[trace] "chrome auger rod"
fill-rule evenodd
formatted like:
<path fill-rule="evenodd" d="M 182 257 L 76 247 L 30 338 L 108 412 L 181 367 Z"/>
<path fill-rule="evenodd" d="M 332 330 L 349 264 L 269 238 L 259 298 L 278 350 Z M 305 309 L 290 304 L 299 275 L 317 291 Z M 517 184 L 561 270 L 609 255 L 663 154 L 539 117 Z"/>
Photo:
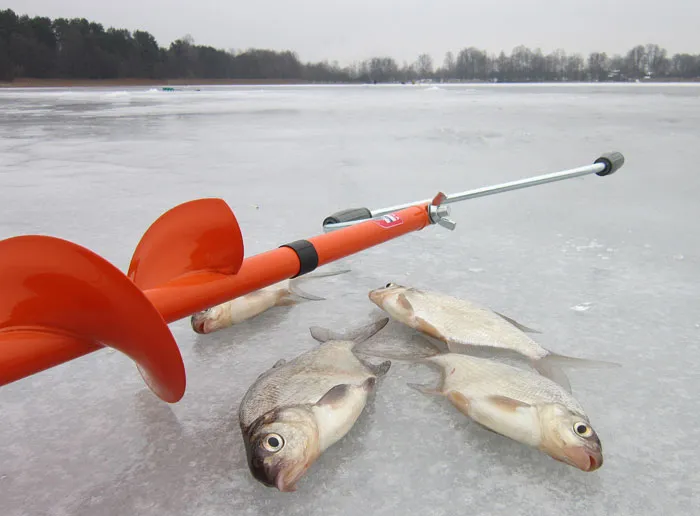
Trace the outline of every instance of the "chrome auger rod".
<path fill-rule="evenodd" d="M 366 220 L 380 217 L 412 206 L 429 204 L 436 207 L 453 203 L 530 187 L 592 174 L 607 176 L 618 170 L 624 163 L 624 156 L 618 152 L 605 153 L 592 164 L 571 169 L 474 189 L 462 192 L 445 195 L 441 194 L 434 198 L 411 202 L 373 210 L 365 208 L 359 208 L 344 210 L 327 217 L 323 222 L 324 231 L 328 232 L 343 227 L 353 225 Z M 436 222 L 445 218 L 445 210 L 442 214 L 438 214 Z"/>

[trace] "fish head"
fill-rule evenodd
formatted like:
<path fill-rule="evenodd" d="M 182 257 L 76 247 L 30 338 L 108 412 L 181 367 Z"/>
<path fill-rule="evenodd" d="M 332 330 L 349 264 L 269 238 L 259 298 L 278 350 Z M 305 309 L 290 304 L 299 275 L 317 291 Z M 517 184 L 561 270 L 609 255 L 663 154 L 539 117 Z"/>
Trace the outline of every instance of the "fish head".
<path fill-rule="evenodd" d="M 587 472 L 595 471 L 602 466 L 603 462 L 602 446 L 599 437 L 586 416 L 569 410 L 560 404 L 552 404 L 544 407 L 540 410 L 540 417 L 542 432 L 542 441 L 540 445 L 540 449 L 555 459 Z"/>
<path fill-rule="evenodd" d="M 400 317 L 400 314 L 406 311 L 399 301 L 399 296 L 407 292 L 408 288 L 398 284 L 389 282 L 383 287 L 371 290 L 368 295 L 369 299 L 377 306 L 395 317 Z"/>
<path fill-rule="evenodd" d="M 201 334 L 207 334 L 226 326 L 224 319 L 224 309 L 222 305 L 218 305 L 196 313 L 191 316 L 191 325 L 194 332 Z"/>
<path fill-rule="evenodd" d="M 312 413 L 303 407 L 289 407 L 273 410 L 262 416 L 251 425 L 244 440 L 249 468 L 254 478 L 268 487 L 276 487 L 279 491 L 286 492 L 296 491 L 296 484 L 320 454 L 318 427 Z"/>

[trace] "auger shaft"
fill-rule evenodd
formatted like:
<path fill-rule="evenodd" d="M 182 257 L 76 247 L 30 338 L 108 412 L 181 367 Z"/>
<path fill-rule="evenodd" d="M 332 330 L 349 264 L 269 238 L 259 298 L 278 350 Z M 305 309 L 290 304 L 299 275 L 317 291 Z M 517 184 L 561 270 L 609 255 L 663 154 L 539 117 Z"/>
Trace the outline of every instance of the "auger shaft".
<path fill-rule="evenodd" d="M 624 156 L 617 152 L 604 154 L 592 164 L 576 168 L 498 184 L 446 195 L 442 199 L 439 205 L 444 205 L 521 189 L 593 174 L 597 174 L 602 176 L 612 174 L 624 164 Z M 367 219 L 380 217 L 410 206 L 432 203 L 433 199 L 424 199 L 419 201 L 401 204 L 372 210 L 364 208 L 341 211 L 325 219 L 323 225 L 325 231 L 331 231 L 355 224 Z"/>

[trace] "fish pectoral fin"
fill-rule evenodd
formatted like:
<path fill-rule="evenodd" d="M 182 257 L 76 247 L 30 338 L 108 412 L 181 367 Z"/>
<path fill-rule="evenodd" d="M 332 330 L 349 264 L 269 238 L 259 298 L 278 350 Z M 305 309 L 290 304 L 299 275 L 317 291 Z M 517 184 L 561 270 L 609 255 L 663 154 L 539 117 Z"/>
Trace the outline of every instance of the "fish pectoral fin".
<path fill-rule="evenodd" d="M 348 384 L 340 384 L 333 387 L 322 396 L 315 404 L 316 407 L 329 406 L 335 407 L 340 404 L 345 397 L 349 395 L 352 386 Z"/>
<path fill-rule="evenodd" d="M 416 321 L 416 329 L 422 333 L 428 336 L 438 340 L 442 342 L 446 341 L 445 337 L 441 334 L 441 332 L 431 324 L 425 320 L 417 316 Z"/>
<path fill-rule="evenodd" d="M 529 333 L 533 333 L 540 334 L 543 332 L 528 327 L 509 317 L 501 313 L 494 310 L 493 312 L 517 328 L 524 332 Z"/>
<path fill-rule="evenodd" d="M 414 312 L 414 309 L 412 305 L 405 295 L 403 293 L 398 296 L 397 301 L 398 303 L 403 309 L 412 313 Z"/>
<path fill-rule="evenodd" d="M 522 401 L 511 398 L 506 396 L 496 395 L 492 395 L 487 397 L 488 401 L 502 409 L 514 412 L 519 408 L 526 408 L 531 407 L 531 405 Z"/>
<path fill-rule="evenodd" d="M 418 384 L 414 383 L 407 383 L 406 385 L 411 388 L 420 392 L 427 395 L 444 395 L 440 389 L 434 387 L 430 387 L 427 385 Z"/>
<path fill-rule="evenodd" d="M 458 391 L 453 391 L 448 392 L 447 397 L 454 406 L 462 413 L 467 416 L 469 416 L 469 401 L 465 395 Z"/>

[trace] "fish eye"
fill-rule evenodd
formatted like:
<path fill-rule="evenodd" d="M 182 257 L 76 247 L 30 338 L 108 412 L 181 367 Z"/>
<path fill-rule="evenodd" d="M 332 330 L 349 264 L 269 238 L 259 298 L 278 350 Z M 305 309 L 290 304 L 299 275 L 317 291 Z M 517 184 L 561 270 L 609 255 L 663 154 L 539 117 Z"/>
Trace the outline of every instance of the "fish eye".
<path fill-rule="evenodd" d="M 585 423 L 581 422 L 576 422 L 573 427 L 575 433 L 582 437 L 590 437 L 593 433 L 592 428 Z"/>
<path fill-rule="evenodd" d="M 264 438 L 263 443 L 263 447 L 268 451 L 272 452 L 276 452 L 283 448 L 284 444 L 284 439 L 278 434 L 269 434 Z"/>
<path fill-rule="evenodd" d="M 390 282 L 386 284 L 385 287 L 385 288 L 389 288 L 393 286 L 393 283 Z"/>

